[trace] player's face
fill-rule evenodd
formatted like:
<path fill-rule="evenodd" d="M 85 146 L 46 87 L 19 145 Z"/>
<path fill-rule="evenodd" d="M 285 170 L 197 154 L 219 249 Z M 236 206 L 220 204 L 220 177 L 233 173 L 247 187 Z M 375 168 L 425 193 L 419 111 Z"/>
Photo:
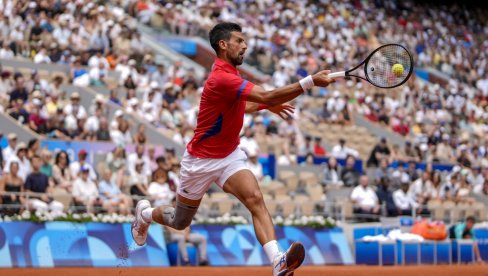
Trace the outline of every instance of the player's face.
<path fill-rule="evenodd" d="M 236 31 L 232 32 L 231 33 L 231 37 L 229 40 L 228 45 L 227 56 L 228 58 L 235 66 L 240 65 L 243 63 L 244 54 L 247 48 L 247 43 L 246 43 L 244 34 L 240 32 L 234 32 Z"/>

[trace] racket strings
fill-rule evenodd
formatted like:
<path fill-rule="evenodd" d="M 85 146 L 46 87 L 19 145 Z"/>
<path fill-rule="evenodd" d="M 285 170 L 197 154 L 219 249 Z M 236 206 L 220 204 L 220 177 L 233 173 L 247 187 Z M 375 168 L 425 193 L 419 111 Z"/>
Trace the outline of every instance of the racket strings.
<path fill-rule="evenodd" d="M 411 56 L 406 49 L 399 45 L 389 45 L 379 49 L 370 57 L 365 66 L 365 73 L 370 82 L 379 87 L 394 87 L 404 82 L 409 77 L 412 66 Z M 393 71 L 393 66 L 396 64 L 400 64 L 404 71 Z"/>

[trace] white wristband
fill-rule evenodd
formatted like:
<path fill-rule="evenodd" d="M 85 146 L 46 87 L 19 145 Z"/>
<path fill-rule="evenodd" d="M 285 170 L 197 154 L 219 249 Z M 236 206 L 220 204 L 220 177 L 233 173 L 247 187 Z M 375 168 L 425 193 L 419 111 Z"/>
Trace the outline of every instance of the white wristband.
<path fill-rule="evenodd" d="M 308 75 L 308 76 L 300 80 L 299 83 L 304 91 L 305 91 L 314 87 L 315 86 L 311 75 Z"/>

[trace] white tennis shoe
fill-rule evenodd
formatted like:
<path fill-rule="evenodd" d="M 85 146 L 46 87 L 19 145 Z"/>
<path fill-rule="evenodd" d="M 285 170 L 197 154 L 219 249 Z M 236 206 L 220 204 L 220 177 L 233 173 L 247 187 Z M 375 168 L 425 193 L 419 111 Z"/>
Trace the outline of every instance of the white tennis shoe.
<path fill-rule="evenodd" d="M 276 256 L 273 262 L 273 276 L 290 276 L 294 275 L 294 271 L 301 265 L 305 257 L 305 253 L 304 246 L 298 242 L 293 242 L 287 251 Z"/>
<path fill-rule="evenodd" d="M 131 228 L 132 236 L 136 244 L 140 246 L 144 245 L 146 242 L 147 237 L 147 233 L 149 225 L 147 222 L 145 222 L 142 216 L 142 211 L 146 209 L 151 207 L 150 202 L 147 200 L 140 200 L 137 204 L 135 210 L 135 216 L 134 221 Z"/>

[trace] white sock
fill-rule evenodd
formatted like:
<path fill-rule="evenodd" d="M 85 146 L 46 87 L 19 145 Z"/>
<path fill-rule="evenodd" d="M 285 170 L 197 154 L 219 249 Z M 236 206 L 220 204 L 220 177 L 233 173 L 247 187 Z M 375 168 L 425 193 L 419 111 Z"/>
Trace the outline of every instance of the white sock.
<path fill-rule="evenodd" d="M 141 214 L 143 219 L 146 223 L 151 223 L 153 221 L 152 217 L 152 213 L 154 209 L 155 208 L 147 208 L 143 210 Z"/>
<path fill-rule="evenodd" d="M 272 240 L 263 245 L 263 248 L 270 262 L 273 263 L 274 258 L 281 252 L 277 241 L 276 240 Z"/>

